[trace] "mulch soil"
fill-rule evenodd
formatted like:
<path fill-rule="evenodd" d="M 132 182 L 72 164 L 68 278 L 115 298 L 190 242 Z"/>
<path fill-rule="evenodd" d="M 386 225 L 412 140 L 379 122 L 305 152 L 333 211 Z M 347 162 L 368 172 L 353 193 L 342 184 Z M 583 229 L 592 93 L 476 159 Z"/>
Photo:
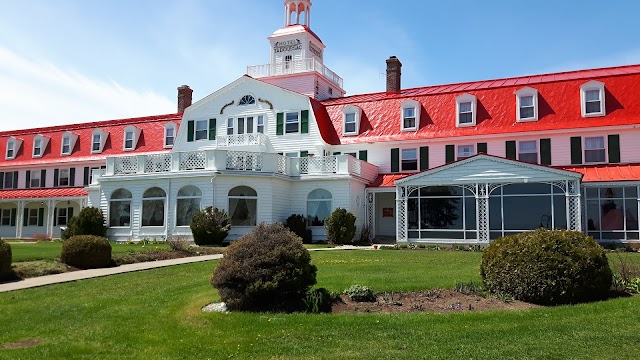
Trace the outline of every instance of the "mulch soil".
<path fill-rule="evenodd" d="M 523 310 L 536 308 L 540 306 L 516 300 L 507 302 L 491 297 L 486 297 L 476 294 L 467 294 L 452 290 L 436 290 L 427 291 L 377 294 L 377 302 L 358 302 L 352 301 L 344 293 L 332 306 L 332 313 L 406 313 L 413 312 L 446 313 L 473 312 L 492 310 Z"/>

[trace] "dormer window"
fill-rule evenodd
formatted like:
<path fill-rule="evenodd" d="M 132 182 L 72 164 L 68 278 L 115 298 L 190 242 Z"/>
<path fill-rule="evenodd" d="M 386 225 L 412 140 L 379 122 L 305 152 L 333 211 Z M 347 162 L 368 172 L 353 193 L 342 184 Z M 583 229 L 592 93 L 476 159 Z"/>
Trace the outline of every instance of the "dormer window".
<path fill-rule="evenodd" d="M 123 148 L 124 151 L 130 151 L 135 150 L 141 131 L 142 130 L 134 126 L 127 126 L 124 131 L 124 135 Z"/>
<path fill-rule="evenodd" d="M 6 150 L 6 159 L 9 160 L 15 159 L 20 149 L 20 147 L 22 143 L 22 139 L 19 139 L 14 137 L 10 137 L 7 141 Z"/>
<path fill-rule="evenodd" d="M 456 122 L 458 127 L 472 126 L 476 126 L 476 116 L 477 100 L 475 96 L 468 94 L 464 94 L 456 97 Z"/>
<path fill-rule="evenodd" d="M 604 83 L 597 81 L 591 81 L 582 85 L 580 89 L 581 103 L 581 110 L 583 118 L 584 117 L 606 116 L 605 98 Z"/>
<path fill-rule="evenodd" d="M 417 101 L 413 100 L 407 100 L 402 103 L 401 108 L 401 131 L 413 131 L 418 130 L 420 121 L 420 105 Z"/>
<path fill-rule="evenodd" d="M 41 135 L 37 135 L 34 137 L 33 144 L 32 158 L 37 158 L 42 157 L 47 146 L 49 141 L 49 138 Z"/>
<path fill-rule="evenodd" d="M 530 121 L 534 121 L 538 120 L 538 93 L 536 89 L 526 87 L 516 92 L 516 118 L 518 122 Z"/>
<path fill-rule="evenodd" d="M 361 109 L 356 106 L 346 106 L 343 111 L 343 135 L 355 135 L 359 134 L 359 129 L 361 114 Z"/>
<path fill-rule="evenodd" d="M 167 148 L 173 147 L 173 146 L 175 142 L 175 137 L 176 127 L 174 123 L 171 122 L 164 125 L 164 147 Z"/>
<path fill-rule="evenodd" d="M 78 137 L 79 136 L 70 132 L 66 132 L 62 135 L 61 148 L 61 155 L 71 155 Z"/>
<path fill-rule="evenodd" d="M 7 142 L 6 153 L 6 157 L 7 159 L 11 159 L 15 158 L 15 142 L 14 140 L 10 140 Z"/>
<path fill-rule="evenodd" d="M 103 151 L 106 140 L 108 133 L 100 129 L 93 130 L 92 137 L 91 153 L 100 153 Z"/>
<path fill-rule="evenodd" d="M 253 96 L 249 95 L 246 95 L 242 97 L 239 102 L 239 105 L 251 105 L 256 103 L 255 99 Z"/>

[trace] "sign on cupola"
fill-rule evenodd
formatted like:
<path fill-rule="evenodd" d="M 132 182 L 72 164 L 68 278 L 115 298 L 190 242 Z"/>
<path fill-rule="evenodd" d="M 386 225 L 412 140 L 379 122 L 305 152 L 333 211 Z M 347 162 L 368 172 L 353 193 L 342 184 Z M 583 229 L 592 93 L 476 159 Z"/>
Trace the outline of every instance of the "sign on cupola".
<path fill-rule="evenodd" d="M 274 47 L 274 52 L 276 53 L 293 51 L 302 49 L 302 42 L 298 39 L 294 39 L 290 40 L 282 41 L 275 42 Z"/>
<path fill-rule="evenodd" d="M 315 45 L 314 46 L 313 42 L 309 42 L 309 50 L 312 54 L 316 56 L 322 60 L 323 56 L 323 50 Z"/>

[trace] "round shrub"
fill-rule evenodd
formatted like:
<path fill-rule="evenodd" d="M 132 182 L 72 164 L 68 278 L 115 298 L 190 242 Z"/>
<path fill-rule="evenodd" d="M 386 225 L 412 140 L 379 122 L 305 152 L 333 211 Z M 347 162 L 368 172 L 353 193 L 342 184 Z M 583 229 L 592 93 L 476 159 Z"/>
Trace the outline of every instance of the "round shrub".
<path fill-rule="evenodd" d="M 0 239 L 0 280 L 5 279 L 10 277 L 12 273 L 12 255 L 11 246 L 7 243 L 4 240 Z"/>
<path fill-rule="evenodd" d="M 355 215 L 342 208 L 338 208 L 325 220 L 327 237 L 330 244 L 350 244 L 355 235 L 356 231 L 355 223 L 356 219 Z"/>
<path fill-rule="evenodd" d="M 86 207 L 82 209 L 78 215 L 71 218 L 67 227 L 62 234 L 64 238 L 68 239 L 74 236 L 83 235 L 105 236 L 106 232 L 105 220 L 102 212 L 99 208 L 93 207 Z"/>
<path fill-rule="evenodd" d="M 509 294 L 516 299 L 543 305 L 565 304 L 589 301 L 606 298 L 612 282 L 612 273 L 604 250 L 590 237 L 577 231 L 539 229 L 538 230 L 500 238 L 493 242 L 484 250 L 481 265 L 481 273 L 486 289 L 494 293 Z"/>
<path fill-rule="evenodd" d="M 231 226 L 229 222 L 229 218 L 225 211 L 210 206 L 195 213 L 192 219 L 190 226 L 195 244 L 200 245 L 220 245 L 227 236 Z"/>
<path fill-rule="evenodd" d="M 90 235 L 78 235 L 64 241 L 61 254 L 61 261 L 68 265 L 83 269 L 102 268 L 110 266 L 112 250 L 110 242 L 106 238 Z"/>
<path fill-rule="evenodd" d="M 316 267 L 310 263 L 310 254 L 304 247 L 299 237 L 286 228 L 280 223 L 269 224 L 261 223 L 250 232 L 231 244 L 217 267 L 213 273 L 211 283 L 218 291 L 222 299 L 230 310 L 253 311 L 292 311 L 302 309 L 304 305 L 303 300 L 307 292 L 316 282 Z"/>

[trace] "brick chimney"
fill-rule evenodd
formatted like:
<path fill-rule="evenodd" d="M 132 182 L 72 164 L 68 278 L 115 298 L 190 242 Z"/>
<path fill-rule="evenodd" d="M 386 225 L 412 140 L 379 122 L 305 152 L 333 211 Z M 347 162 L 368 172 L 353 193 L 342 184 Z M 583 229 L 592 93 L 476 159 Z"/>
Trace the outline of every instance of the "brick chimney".
<path fill-rule="evenodd" d="M 177 88 L 178 92 L 177 111 L 179 113 L 183 113 L 187 107 L 191 106 L 192 102 L 192 95 L 193 91 L 188 85 L 183 85 Z"/>
<path fill-rule="evenodd" d="M 386 93 L 392 93 L 399 94 L 401 90 L 401 70 L 402 64 L 396 56 L 392 56 L 386 60 L 387 65 L 386 88 Z"/>

